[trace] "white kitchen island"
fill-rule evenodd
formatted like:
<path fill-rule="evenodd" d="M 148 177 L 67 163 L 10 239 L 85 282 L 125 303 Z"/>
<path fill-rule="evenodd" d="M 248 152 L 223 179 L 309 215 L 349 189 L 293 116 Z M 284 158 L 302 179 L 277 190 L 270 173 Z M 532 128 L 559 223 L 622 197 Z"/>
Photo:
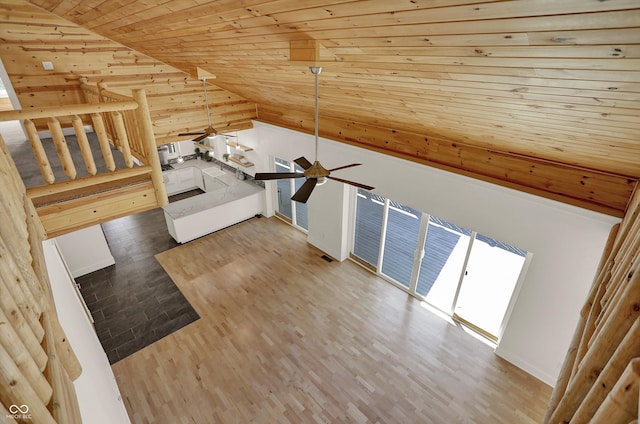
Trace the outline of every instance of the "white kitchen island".
<path fill-rule="evenodd" d="M 169 233 L 179 243 L 184 243 L 195 239 L 263 213 L 265 206 L 265 190 L 255 184 L 237 179 L 233 172 L 214 169 L 208 169 L 206 177 L 210 182 L 205 193 L 171 203 L 163 207 L 165 218 Z"/>

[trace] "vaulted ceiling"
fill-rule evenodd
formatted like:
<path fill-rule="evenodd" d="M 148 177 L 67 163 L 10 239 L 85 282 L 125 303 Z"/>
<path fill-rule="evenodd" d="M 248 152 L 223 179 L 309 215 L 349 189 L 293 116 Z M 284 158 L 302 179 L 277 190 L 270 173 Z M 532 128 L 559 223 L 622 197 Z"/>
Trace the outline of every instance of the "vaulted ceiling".
<path fill-rule="evenodd" d="M 170 0 L 151 2 L 128 0 L 30 0 L 32 4 L 185 72 L 199 67 L 216 75 L 215 85 L 257 104 L 257 119 L 306 131 L 313 129 L 313 77 L 304 63 L 290 61 L 290 41 L 318 40 L 318 63 L 325 68 L 320 79 L 320 129 L 323 136 L 425 163 L 620 216 L 640 174 L 640 3 L 636 0 L 532 0 L 510 1 L 463 0 L 372 0 L 362 1 L 276 0 Z"/>

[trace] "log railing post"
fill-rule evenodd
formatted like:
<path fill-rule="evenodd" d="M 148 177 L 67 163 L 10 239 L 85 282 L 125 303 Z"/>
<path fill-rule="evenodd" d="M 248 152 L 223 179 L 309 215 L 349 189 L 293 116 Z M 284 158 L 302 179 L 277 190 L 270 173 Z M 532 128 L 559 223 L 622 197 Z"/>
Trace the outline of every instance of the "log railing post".
<path fill-rule="evenodd" d="M 621 301 L 615 305 L 610 317 L 604 325 L 600 335 L 594 340 L 592 345 L 586 354 L 577 372 L 550 419 L 549 423 L 558 423 L 569 422 L 577 409 L 586 396 L 592 385 L 635 320 L 640 314 L 640 269 L 630 275 Z"/>
<path fill-rule="evenodd" d="M 638 318 L 616 350 L 611 358 L 600 374 L 583 401 L 578 408 L 571 421 L 572 424 L 586 424 L 594 415 L 599 406 L 605 399 L 624 371 L 627 365 L 640 351 L 640 318 Z"/>
<path fill-rule="evenodd" d="M 625 424 L 637 417 L 638 409 L 639 386 L 640 380 L 640 358 L 636 358 L 629 363 L 624 372 L 609 394 L 606 399 L 600 406 L 597 411 L 589 422 L 591 424 Z"/>
<path fill-rule="evenodd" d="M 115 162 L 112 154 L 108 136 L 106 130 L 102 116 L 98 113 L 93 113 L 91 117 L 96 135 L 98 139 L 101 150 L 106 166 L 108 170 L 113 172 L 116 168 Z"/>
<path fill-rule="evenodd" d="M 138 105 L 136 110 L 138 121 L 141 126 L 141 133 L 147 162 L 152 168 L 151 174 L 155 190 L 156 198 L 158 206 L 163 206 L 168 204 L 168 200 L 163 180 L 162 171 L 152 126 L 150 113 L 144 89 L 137 89 L 133 91 L 133 96 Z"/>
<path fill-rule="evenodd" d="M 24 121 L 25 129 L 26 131 L 35 156 L 44 179 L 49 184 L 55 183 L 55 177 L 37 130 L 33 121 L 28 119 Z"/>
<path fill-rule="evenodd" d="M 127 167 L 130 168 L 134 165 L 131 153 L 129 141 L 126 130 L 122 114 L 118 111 L 110 113 L 113 120 L 113 125 L 115 128 L 115 133 L 117 134 L 117 138 L 119 142 L 120 150 L 123 155 L 124 160 Z"/>
<path fill-rule="evenodd" d="M 68 147 L 59 121 L 54 117 L 50 117 L 47 123 L 58 155 L 64 171 L 65 175 L 71 179 L 76 179 L 77 172 Z"/>
<path fill-rule="evenodd" d="M 613 227 L 598 267 L 597 275 L 581 314 L 580 321 L 544 418 L 543 424 L 634 424 L 638 423 L 638 402 L 640 395 L 638 389 L 640 370 L 640 191 L 635 189 L 623 221 Z"/>
<path fill-rule="evenodd" d="M 118 139 L 118 135 L 115 130 L 111 115 L 104 115 L 104 122 L 105 128 L 109 139 L 113 144 L 116 149 L 121 150 L 122 148 L 122 141 Z M 106 94 L 108 90 L 107 83 L 103 82 L 99 82 L 97 86 L 99 93 L 99 101 L 102 103 L 106 103 L 112 101 Z"/>
<path fill-rule="evenodd" d="M 97 170 L 86 133 L 85 134 L 84 125 L 82 119 L 77 115 L 75 115 L 72 120 L 72 122 L 74 129 L 87 171 L 91 175 L 96 175 Z"/>

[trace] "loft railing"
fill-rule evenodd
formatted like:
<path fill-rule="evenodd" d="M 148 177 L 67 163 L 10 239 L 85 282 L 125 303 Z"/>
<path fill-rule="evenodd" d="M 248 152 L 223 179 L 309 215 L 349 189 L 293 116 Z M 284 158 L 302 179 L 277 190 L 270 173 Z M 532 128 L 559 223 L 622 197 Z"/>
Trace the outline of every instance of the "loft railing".
<path fill-rule="evenodd" d="M 105 102 L 0 112 L 0 121 L 22 120 L 42 175 L 46 184 L 38 187 L 31 187 L 26 191 L 36 207 L 49 236 L 57 235 L 151 208 L 166 205 L 167 199 L 144 89 L 133 90 L 133 98 L 119 95 L 117 99 L 103 90 L 101 95 Z M 53 158 L 48 157 L 38 130 L 46 121 L 64 176 L 55 176 L 51 164 Z M 63 132 L 63 126 L 72 127 L 82 156 L 83 164 L 74 163 L 69 144 Z M 92 149 L 85 126 L 90 121 L 100 147 Z M 111 146 L 117 148 L 122 154 L 124 166 L 118 170 Z M 101 155 L 107 170 L 99 174 L 95 159 Z M 78 168 L 82 164 L 89 174 L 89 177 L 78 177 Z M 92 91 L 85 83 L 82 89 L 87 93 Z M 79 196 L 83 198 L 83 202 L 78 201 Z"/>
<path fill-rule="evenodd" d="M 120 150 L 129 148 L 134 157 L 144 164 L 150 151 L 142 141 L 144 137 L 140 127 L 137 123 L 136 110 L 124 110 L 119 113 L 113 115 L 104 121 L 104 128 L 106 136 L 115 147 Z M 125 102 L 133 99 L 115 92 L 108 90 L 106 83 L 99 83 L 95 86 L 88 84 L 86 78 L 81 78 L 80 81 L 81 88 L 86 102 L 90 104 L 99 104 Z M 156 147 L 154 141 L 153 151 Z"/>

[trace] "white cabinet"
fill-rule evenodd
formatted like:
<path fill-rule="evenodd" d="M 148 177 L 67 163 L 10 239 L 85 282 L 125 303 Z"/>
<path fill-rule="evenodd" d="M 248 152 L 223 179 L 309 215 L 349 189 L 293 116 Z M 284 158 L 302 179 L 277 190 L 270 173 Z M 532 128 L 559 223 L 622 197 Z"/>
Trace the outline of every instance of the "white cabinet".
<path fill-rule="evenodd" d="M 177 174 L 173 171 L 164 171 L 163 174 L 163 182 L 168 196 L 175 194 L 179 192 L 177 180 Z"/>
<path fill-rule="evenodd" d="M 204 190 L 204 185 L 201 172 L 199 168 L 190 166 L 182 168 L 176 169 L 163 172 L 163 180 L 165 187 L 168 196 L 185 192 L 191 190 L 199 188 Z"/>
<path fill-rule="evenodd" d="M 198 187 L 194 184 L 193 171 L 194 167 L 188 167 L 182 168 L 174 171 L 177 175 L 177 181 L 178 187 L 181 192 L 187 191 L 193 188 Z"/>
<path fill-rule="evenodd" d="M 199 188 L 204 191 L 205 191 L 205 189 L 202 172 L 201 172 L 200 168 L 192 167 L 193 173 L 193 182 L 197 188 Z"/>

